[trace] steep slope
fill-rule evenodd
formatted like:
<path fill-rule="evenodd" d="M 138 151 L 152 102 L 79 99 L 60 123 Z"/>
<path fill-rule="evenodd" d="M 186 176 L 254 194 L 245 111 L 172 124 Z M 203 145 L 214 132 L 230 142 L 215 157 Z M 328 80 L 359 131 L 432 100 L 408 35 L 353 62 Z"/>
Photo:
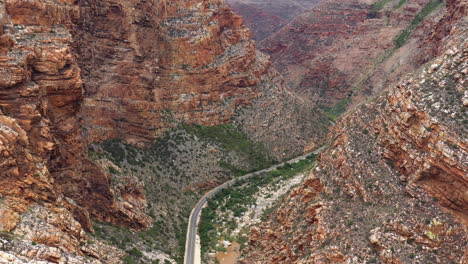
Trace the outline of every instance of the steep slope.
<path fill-rule="evenodd" d="M 116 246 L 128 250 L 134 246 L 148 255 L 160 250 L 178 261 L 183 256 L 186 222 L 191 208 L 201 193 L 241 173 L 265 167 L 275 160 L 281 160 L 314 148 L 320 145 L 330 121 L 308 100 L 302 100 L 287 89 L 278 73 L 272 69 L 268 58 L 256 50 L 248 29 L 244 26 L 241 18 L 234 14 L 222 1 L 174 1 L 170 3 L 162 1 L 149 2 L 129 1 L 80 1 L 81 18 L 75 29 L 75 46 L 83 73 L 86 91 L 82 112 L 85 122 L 87 139 L 91 142 L 92 157 L 113 172 L 112 181 L 116 186 L 130 178 L 142 183 L 145 188 L 151 214 L 155 217 L 155 223 L 148 231 L 137 233 L 100 223 L 96 225 L 100 237 L 109 239 Z M 209 128 L 182 124 L 213 126 Z M 149 259 L 134 258 L 142 263 Z"/>
<path fill-rule="evenodd" d="M 284 76 L 289 86 L 302 97 L 311 99 L 328 112 L 333 119 L 346 109 L 348 105 L 353 105 L 362 101 L 398 80 L 407 73 L 415 70 L 434 56 L 430 49 L 437 47 L 436 41 L 428 40 L 433 25 L 442 18 L 445 10 L 441 1 L 409 1 L 389 0 L 368 1 L 354 0 L 350 1 L 322 0 L 295 17 L 292 21 L 270 36 L 258 43 L 260 50 L 270 55 L 274 65 Z M 242 15 L 248 11 L 239 10 Z M 426 23 L 420 24 L 423 19 Z"/>
<path fill-rule="evenodd" d="M 459 12 L 466 12 L 466 1 L 453 1 L 448 3 L 448 13 L 434 29 L 434 37 L 449 20 L 452 30 L 436 37 L 442 40 L 440 50 L 446 49 L 441 56 L 370 102 L 363 104 L 347 115 L 340 119 L 330 134 L 326 150 L 320 154 L 318 167 L 301 186 L 292 191 L 288 198 L 279 204 L 279 209 L 269 216 L 269 220 L 252 231 L 250 246 L 244 252 L 244 263 L 467 263 L 467 198 L 468 182 L 466 177 L 468 168 L 466 135 L 467 131 L 466 117 L 468 104 L 466 83 L 467 79 L 468 53 L 466 42 L 468 34 L 466 21 Z"/>
<path fill-rule="evenodd" d="M 21 263 L 28 259 L 45 260 L 55 262 L 68 260 L 83 263 L 87 262 L 83 256 L 91 256 L 95 261 L 114 262 L 124 254 L 98 242 L 92 245 L 87 242 L 93 240 L 84 232 L 92 230 L 89 215 L 111 222 L 128 225 L 136 229 L 146 228 L 150 223 L 150 218 L 144 214 L 146 203 L 143 196 L 135 197 L 129 193 L 130 203 L 124 199 L 118 199 L 109 184 L 108 175 L 100 170 L 98 166 L 86 158 L 86 146 L 81 135 L 79 111 L 82 98 L 82 82 L 79 69 L 70 50 L 71 36 L 68 31 L 72 21 L 78 17 L 78 9 L 65 2 L 40 1 L 1 1 L 0 6 L 1 38 L 0 51 L 0 132 L 0 177 L 1 185 L 0 226 L 2 245 L 2 260 L 11 263 Z"/>
<path fill-rule="evenodd" d="M 0 263 L 36 261 L 90 263 L 119 263 L 126 253 L 115 248 L 122 241 L 108 241 L 112 236 L 98 238 L 92 237 L 93 226 L 99 228 L 94 236 L 100 237 L 103 224 L 136 238 L 133 248 L 122 247 L 130 255 L 141 256 L 139 249 L 150 244 L 148 251 L 151 255 L 154 249 L 165 249 L 175 257 L 177 248 L 176 236 L 184 236 L 181 226 L 190 207 L 200 191 L 217 184 L 244 170 L 251 170 L 304 151 L 319 144 L 327 129 L 327 119 L 313 104 L 300 98 L 288 91 L 266 57 L 257 51 L 243 22 L 222 1 L 137 1 L 7 0 L 0 3 L 0 182 Z M 246 143 L 240 146 L 212 141 L 196 133 L 186 123 L 225 128 Z M 157 228 L 168 222 L 174 222 L 166 235 Z M 158 199 L 170 195 L 176 198 L 158 203 Z M 143 239 L 156 236 L 158 244 Z M 141 261 L 160 259 L 152 255 Z M 174 210 L 173 215 L 164 210 L 170 207 Z M 190 171 L 186 177 L 182 170 Z M 148 233 L 138 232 L 149 228 Z M 298 121 L 289 123 L 290 118 Z"/>
<path fill-rule="evenodd" d="M 259 42 L 276 32 L 285 26 L 297 16 L 313 7 L 320 0 L 301 0 L 299 1 L 293 0 L 228 0 L 229 5 L 233 8 L 235 12 L 242 15 L 246 22 L 246 25 L 252 30 L 252 38 L 258 42 Z"/>
<path fill-rule="evenodd" d="M 260 97 L 269 96 L 279 109 L 295 107 L 287 104 L 298 100 L 290 99 L 295 96 L 287 93 L 274 73 L 267 58 L 257 52 L 241 17 L 236 15 L 221 1 L 148 1 L 89 1 L 79 2 L 82 15 L 75 34 L 76 46 L 86 88 L 83 110 L 88 138 L 92 142 L 122 137 L 128 143 L 140 145 L 151 141 L 180 122 L 210 126 L 229 123 L 237 109 L 251 104 Z M 322 127 L 311 132 L 300 137 L 302 142 L 292 141 L 295 150 L 286 155 L 297 153 L 297 149 L 303 147 L 304 140 L 317 140 L 323 132 Z M 321 117 L 313 105 L 304 101 L 297 106 L 316 113 L 306 116 L 294 115 L 298 119 L 314 122 Z M 287 126 L 299 135 L 302 130 L 282 120 L 280 130 Z M 274 154 L 279 157 L 290 148 L 283 144 Z M 275 139 L 261 137 L 265 144 L 278 144 Z M 267 120 L 277 120 L 270 116 Z M 268 130 L 277 130 L 275 126 Z"/>
<path fill-rule="evenodd" d="M 249 38 L 249 31 L 243 26 L 241 17 L 236 16 L 219 1 L 170 1 L 143 2 L 137 1 L 80 1 L 80 7 L 83 15 L 77 28 L 76 41 L 86 85 L 86 98 L 83 110 L 88 126 L 89 137 L 91 141 L 100 141 L 111 138 L 123 138 L 132 143 L 148 142 L 156 137 L 159 131 L 173 126 L 175 120 L 206 125 L 215 125 L 228 122 L 237 106 L 249 103 L 257 94 L 258 77 L 267 70 L 268 62 L 257 59 L 255 47 Z"/>

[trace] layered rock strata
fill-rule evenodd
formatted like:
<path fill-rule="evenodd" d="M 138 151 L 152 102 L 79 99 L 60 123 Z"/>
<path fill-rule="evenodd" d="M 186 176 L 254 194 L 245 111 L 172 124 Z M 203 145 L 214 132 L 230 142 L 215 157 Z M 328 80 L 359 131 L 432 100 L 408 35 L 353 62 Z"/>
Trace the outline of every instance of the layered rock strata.
<path fill-rule="evenodd" d="M 179 123 L 192 123 L 211 126 L 234 121 L 253 138 L 265 144 L 278 160 L 317 146 L 327 127 L 304 125 L 307 120 L 327 120 L 312 104 L 292 94 L 270 66 L 268 58 L 258 52 L 241 18 L 233 13 L 222 1 L 137 1 L 7 0 L 0 2 L 0 189 L 1 262 L 47 261 L 52 262 L 86 262 L 86 257 L 91 257 L 94 262 L 115 263 L 125 254 L 90 238 L 87 232 L 93 232 L 90 218 L 138 230 L 148 228 L 153 220 L 145 214 L 147 207 L 143 184 L 131 175 L 120 175 L 124 182 L 114 183 L 108 164 L 88 160 L 88 144 L 118 138 L 137 146 L 145 146 Z M 290 119 L 305 121 L 289 124 Z M 295 135 L 288 140 L 282 139 L 289 134 Z M 268 110 L 275 114 L 258 113 Z M 267 131 L 274 131 L 274 136 L 269 136 Z"/>
<path fill-rule="evenodd" d="M 12 1 L 0 1 L 0 26 L 2 30 L 0 38 L 0 136 L 0 176 L 1 218 L 0 231 L 9 233 L 2 237 L 2 249 L 19 257 L 22 261 L 26 258 L 59 262 L 69 258 L 67 254 L 75 255 L 84 264 L 84 255 L 105 261 L 109 258 L 106 254 L 115 250 L 111 248 L 102 255 L 99 250 L 107 247 L 89 246 L 86 231 L 92 231 L 90 214 L 101 220 L 140 229 L 147 227 L 152 220 L 144 214 L 146 202 L 142 194 L 128 194 L 129 199 L 118 201 L 116 197 L 120 190 L 112 190 L 108 174 L 87 158 L 87 147 L 82 135 L 80 111 L 83 98 L 83 90 L 79 67 L 72 52 L 70 28 L 73 22 L 79 18 L 79 9 L 70 1 Z M 42 246 L 31 247 L 31 241 Z M 114 256 L 124 255 L 120 252 Z"/>
<path fill-rule="evenodd" d="M 466 133 L 467 81 L 468 53 L 466 42 L 466 21 L 459 20 L 451 32 L 457 35 L 444 37 L 446 43 L 451 43 L 441 56 L 416 73 L 404 79 L 399 85 L 368 103 L 362 105 L 340 120 L 330 133 L 327 150 L 320 154 L 319 165 L 299 188 L 294 189 L 269 220 L 252 231 L 250 246 L 244 253 L 244 263 L 467 263 L 467 239 L 466 228 L 468 217 L 466 213 L 468 182 L 466 176 L 468 169 Z"/>
<path fill-rule="evenodd" d="M 353 104 L 361 102 L 369 96 L 377 93 L 389 85 L 397 81 L 407 73 L 413 71 L 435 56 L 432 50 L 437 49 L 437 38 L 428 39 L 436 22 L 442 18 L 445 12 L 445 8 L 438 8 L 432 12 L 426 12 L 425 6 L 434 1 L 365 1 L 357 0 L 349 1 L 323 0 L 305 7 L 300 13 L 294 14 L 294 19 L 272 34 L 259 42 L 260 50 L 270 55 L 274 65 L 284 76 L 289 86 L 304 98 L 309 98 L 325 109 L 336 107 L 340 103 L 345 106 L 352 101 Z M 256 22 L 257 17 L 248 15 L 258 4 L 239 1 L 251 8 L 243 7 L 238 11 L 252 20 L 247 22 L 257 31 L 270 27 Z M 422 18 L 426 22 L 408 31 L 407 45 L 399 47 L 395 44 L 401 33 Z M 263 11 L 273 10 L 282 4 L 272 2 L 273 7 L 264 7 Z M 448 20 L 440 30 L 445 32 L 450 28 Z M 282 8 L 283 15 L 289 13 L 288 9 Z"/>
<path fill-rule="evenodd" d="M 301 1 L 291 0 L 226 0 L 236 13 L 240 14 L 244 17 L 246 24 L 252 31 L 252 38 L 258 42 L 259 42 L 275 33 L 283 28 L 297 16 L 307 11 L 320 1 L 314 0 L 303 0 Z"/>
<path fill-rule="evenodd" d="M 98 142 L 112 138 L 121 138 L 130 144 L 144 145 L 178 123 L 192 123 L 210 126 L 229 123 L 240 108 L 247 108 L 266 97 L 279 109 L 301 107 L 312 113 L 305 116 L 290 111 L 279 116 L 266 115 L 266 121 L 274 123 L 280 120 L 281 125 L 250 129 L 246 123 L 246 132 L 258 131 L 259 135 L 248 133 L 254 138 L 262 139 L 266 145 L 280 145 L 272 153 L 279 158 L 301 152 L 305 142 L 316 142 L 323 134 L 323 127 L 312 128 L 303 135 L 304 127 L 290 124 L 286 119 L 291 117 L 312 122 L 320 118 L 320 112 L 309 102 L 302 100 L 287 90 L 270 66 L 269 59 L 258 52 L 241 17 L 233 13 L 223 1 L 151 1 L 147 2 L 131 1 L 81 1 L 79 5 L 82 15 L 76 28 L 75 43 L 86 86 L 86 94 L 82 110 L 89 141 Z M 278 130 L 279 135 L 284 128 L 293 130 L 301 139 L 290 142 L 277 142 L 277 137 L 264 137 L 262 133 Z M 240 118 L 251 124 L 250 117 Z M 254 112 L 267 110 L 253 107 Z"/>

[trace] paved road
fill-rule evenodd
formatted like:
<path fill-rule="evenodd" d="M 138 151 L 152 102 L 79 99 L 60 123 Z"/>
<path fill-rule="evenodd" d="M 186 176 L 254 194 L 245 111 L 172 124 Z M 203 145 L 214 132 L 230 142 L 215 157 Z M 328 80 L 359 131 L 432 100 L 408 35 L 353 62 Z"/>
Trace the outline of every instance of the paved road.
<path fill-rule="evenodd" d="M 250 178 L 251 177 L 260 175 L 262 173 L 271 171 L 276 169 L 281 166 L 285 165 L 287 163 L 294 163 L 300 160 L 304 159 L 311 154 L 317 154 L 325 147 L 321 147 L 313 152 L 300 156 L 290 160 L 259 171 L 253 172 L 229 181 L 217 187 L 206 194 L 201 198 L 192 211 L 189 220 L 187 236 L 186 241 L 186 248 L 185 253 L 184 264 L 200 264 L 200 259 L 197 260 L 195 255 L 197 249 L 196 244 L 198 223 L 200 218 L 200 214 L 208 199 L 215 195 L 216 193 L 225 188 L 234 184 L 237 180 Z"/>

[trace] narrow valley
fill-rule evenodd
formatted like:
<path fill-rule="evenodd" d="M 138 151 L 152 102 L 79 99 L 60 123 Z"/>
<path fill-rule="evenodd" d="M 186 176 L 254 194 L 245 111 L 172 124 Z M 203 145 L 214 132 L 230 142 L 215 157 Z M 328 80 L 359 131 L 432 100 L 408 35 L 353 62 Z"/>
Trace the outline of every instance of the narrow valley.
<path fill-rule="evenodd" d="M 0 264 L 329 264 L 333 263 L 436 264 L 468 264 L 468 112 L 468 0 L 0 0 Z"/>

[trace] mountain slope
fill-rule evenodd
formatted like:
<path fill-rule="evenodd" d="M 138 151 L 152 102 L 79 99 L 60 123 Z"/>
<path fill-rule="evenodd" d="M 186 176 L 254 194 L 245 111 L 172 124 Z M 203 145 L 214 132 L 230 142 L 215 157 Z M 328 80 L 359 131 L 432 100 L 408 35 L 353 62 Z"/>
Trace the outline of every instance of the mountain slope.
<path fill-rule="evenodd" d="M 138 1 L 0 0 L 0 197 L 0 263 L 37 261 L 87 263 L 118 263 L 125 257 L 127 262 L 139 257 L 141 262 L 181 257 L 177 238 L 183 236 L 184 215 L 200 192 L 237 174 L 300 153 L 319 144 L 326 132 L 328 119 L 310 102 L 299 98 L 287 89 L 267 58 L 257 51 L 241 18 L 233 13 L 223 1 Z M 244 145 L 233 147 L 225 142 L 211 142 L 224 131 L 243 140 Z M 117 229 L 113 234 L 127 234 L 136 240 L 122 246 L 125 240 L 113 241 L 101 226 Z M 215 128 L 205 139 L 187 128 L 196 124 Z M 167 234 L 157 231 L 161 223 L 169 223 Z M 158 203 L 158 199 L 170 195 L 176 199 Z M 167 254 L 159 259 L 159 250 L 165 250 Z M 141 250 L 148 250 L 149 256 L 142 257 Z M 150 235 L 157 239 L 145 241 Z M 289 119 L 299 120 L 290 124 Z"/>
<path fill-rule="evenodd" d="M 407 73 L 413 71 L 434 57 L 438 46 L 436 39 L 430 37 L 432 29 L 446 12 L 442 1 L 404 1 L 394 0 L 366 1 L 356 0 L 350 1 L 322 0 L 294 15 L 292 19 L 273 34 L 259 42 L 260 50 L 270 55 L 276 69 L 283 74 L 289 86 L 302 97 L 311 99 L 326 111 L 330 117 L 335 118 L 351 106 L 361 102 L 402 78 Z M 239 10 L 241 15 L 249 14 L 249 8 Z M 255 25 L 260 31 L 264 25 Z M 269 6 L 263 9 L 268 12 Z"/>
<path fill-rule="evenodd" d="M 436 59 L 370 101 L 359 106 L 348 114 L 340 118 L 328 137 L 327 149 L 320 154 L 318 167 L 301 186 L 293 190 L 285 201 L 280 201 L 277 210 L 270 215 L 268 220 L 252 231 L 250 245 L 244 252 L 244 263 L 466 263 L 467 188 L 468 184 L 466 177 L 467 166 L 466 117 L 467 104 L 466 89 L 468 52 L 466 47 L 467 31 L 466 21 L 459 12 L 466 12 L 466 2 L 453 1 L 448 4 L 447 13 L 440 23 L 451 22 L 452 30 L 443 37 L 437 36 L 444 44 L 438 48 L 445 51 Z M 437 33 L 443 24 L 438 24 L 434 29 L 433 38 Z"/>

